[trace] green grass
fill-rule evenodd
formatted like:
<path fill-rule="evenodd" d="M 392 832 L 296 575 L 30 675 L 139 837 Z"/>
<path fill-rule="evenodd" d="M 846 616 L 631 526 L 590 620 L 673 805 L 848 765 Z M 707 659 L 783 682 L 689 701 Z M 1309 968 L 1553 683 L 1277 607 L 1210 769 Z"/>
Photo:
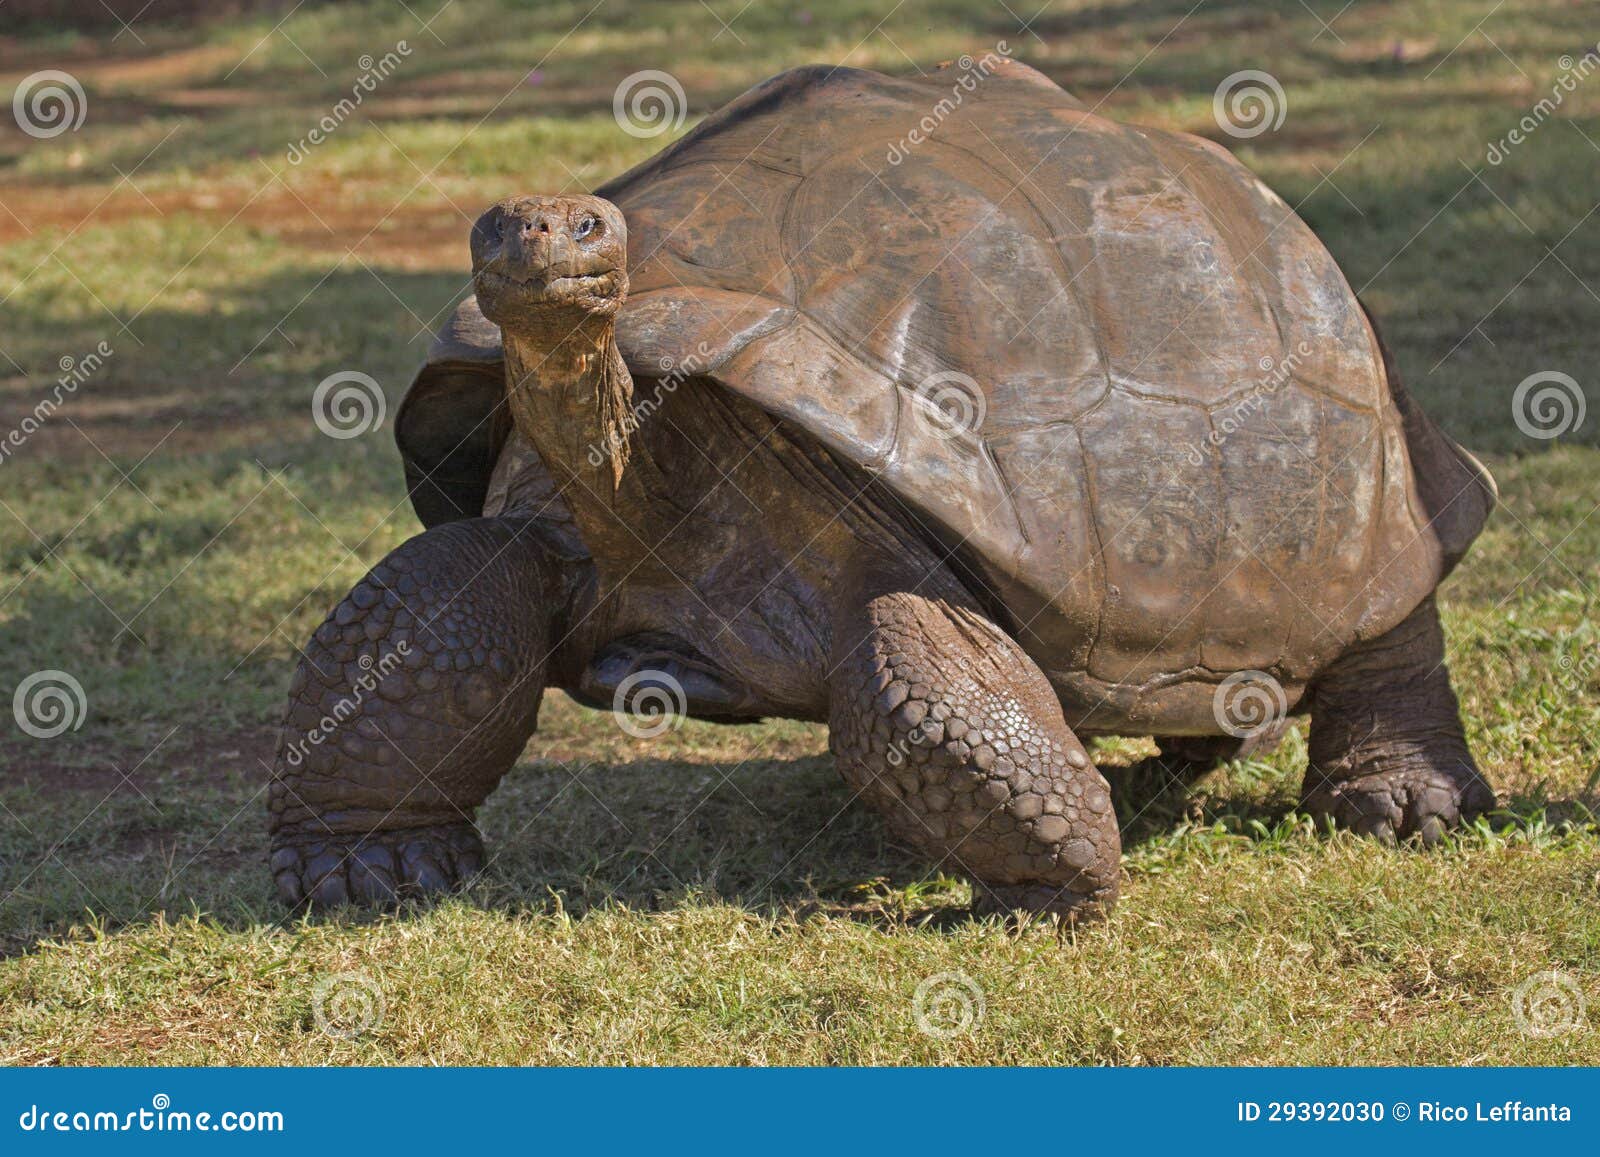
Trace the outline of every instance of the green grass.
<path fill-rule="evenodd" d="M 1473 837 L 1443 855 L 1415 856 L 1297 833 L 1261 844 L 1193 832 L 1160 855 L 1131 859 L 1134 893 L 1115 922 L 1064 942 L 1039 926 L 1014 935 L 982 925 L 923 926 L 918 909 L 806 914 L 753 912 L 694 890 L 675 891 L 649 907 L 613 906 L 584 914 L 459 902 L 417 917 L 272 930 L 246 918 L 160 918 L 119 933 L 89 927 L 71 947 L 50 947 L 12 964 L 5 985 L 14 1060 L 224 1063 L 950 1063 L 1593 1063 L 1594 1046 L 1574 1037 L 1531 1039 L 1518 1032 L 1507 994 L 1528 975 L 1557 966 L 1581 975 L 1596 955 L 1592 845 L 1573 839 L 1505 846 Z M 956 972 L 980 991 L 983 1011 L 967 1033 L 945 1039 L 918 1031 L 915 992 L 925 979 Z M 350 1041 L 321 1033 L 313 1005 L 319 980 L 351 976 L 383 993 L 382 1020 Z M 1544 897 L 1535 911 L 1519 897 L 1526 889 Z"/>
<path fill-rule="evenodd" d="M 17 1063 L 787 1063 L 1594 1063 L 1600 1059 L 1600 843 L 1593 821 L 1600 771 L 1596 581 L 1600 574 L 1600 409 L 1559 441 L 1529 439 L 1512 424 L 1511 390 L 1540 369 L 1571 373 L 1600 408 L 1599 76 L 1497 167 L 1483 156 L 1597 37 L 1581 9 L 1549 0 L 1380 6 L 1313 2 L 1331 34 L 1301 4 L 1055 3 L 1025 33 L 1002 7 L 826 0 L 808 7 L 613 3 L 447 6 L 428 33 L 394 3 L 319 5 L 193 28 L 142 21 L 115 42 L 37 26 L 0 45 L 0 80 L 59 66 L 83 81 L 90 112 L 82 130 L 49 141 L 0 136 L 0 436 L 20 424 L 61 371 L 106 341 L 113 355 L 0 469 L 0 694 L 42 668 L 71 672 L 90 705 L 81 728 L 47 741 L 0 731 L 0 1062 Z M 779 722 L 733 729 L 692 723 L 647 743 L 557 696 L 519 766 L 481 816 L 495 859 L 473 892 L 431 911 L 287 921 L 270 897 L 261 794 L 294 649 L 367 566 L 416 530 L 387 432 L 329 440 L 311 423 L 311 388 L 331 372 L 360 368 L 386 389 L 390 421 L 433 324 L 464 289 L 467 221 L 485 204 L 513 190 L 593 186 L 659 146 L 620 133 L 609 114 L 613 87 L 633 70 L 664 67 L 685 85 L 692 119 L 782 66 L 821 60 L 906 72 L 1002 39 L 1104 112 L 1217 136 L 1210 94 L 1229 72 L 1266 67 L 1289 96 L 1282 129 L 1233 146 L 1322 235 L 1382 322 L 1415 394 L 1443 425 L 1492 464 L 1503 507 L 1441 597 L 1469 736 L 1508 811 L 1436 852 L 1418 854 L 1314 835 L 1288 817 L 1305 759 L 1300 733 L 1275 754 L 1142 799 L 1155 778 L 1144 741 L 1103 744 L 1096 758 L 1116 780 L 1127 840 L 1125 897 L 1109 924 L 1073 935 L 964 920 L 968 889 L 896 846 L 836 779 L 820 728 Z M 1511 996 L 1528 977 L 1553 969 L 1575 981 L 1591 1007 L 1577 1031 L 1547 1040 L 1518 1031 Z M 284 151 L 351 89 L 361 57 L 406 38 L 415 51 L 355 117 L 296 166 Z M 323 1033 L 313 1008 L 319 980 L 356 972 L 382 990 L 385 1014 L 352 1040 Z M 949 1039 L 918 1031 L 914 996 L 924 979 L 954 971 L 982 992 L 982 1020 Z"/>

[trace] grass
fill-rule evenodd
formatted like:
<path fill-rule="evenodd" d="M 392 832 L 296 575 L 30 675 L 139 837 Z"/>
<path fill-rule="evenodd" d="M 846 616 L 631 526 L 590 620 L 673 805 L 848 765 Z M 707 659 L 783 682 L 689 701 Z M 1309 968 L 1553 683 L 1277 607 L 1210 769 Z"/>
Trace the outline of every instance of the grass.
<path fill-rule="evenodd" d="M 1600 422 L 1545 442 L 1512 423 L 1511 390 L 1540 369 L 1571 373 L 1600 405 L 1600 215 L 1594 212 L 1600 80 L 1590 79 L 1499 166 L 1484 155 L 1596 38 L 1578 7 L 1534 0 L 1376 5 L 1301 4 L 1054 3 L 1024 32 L 1002 6 L 824 1 L 809 7 L 615 3 L 445 7 L 427 30 L 395 3 L 308 5 L 215 24 L 140 19 L 136 38 L 28 24 L 0 44 L 0 77 L 10 86 L 43 66 L 72 71 L 88 94 L 84 128 L 51 140 L 0 136 L 1 435 L 18 426 L 62 371 L 106 342 L 114 352 L 0 468 L 0 693 L 44 668 L 70 672 L 89 704 L 80 728 L 48 740 L 0 731 L 0 1062 L 19 1063 L 1594 1063 L 1600 1059 L 1600 838 L 1596 838 Z M 1071 935 L 964 920 L 968 889 L 895 846 L 835 778 L 820 728 L 781 722 L 729 729 L 693 723 L 645 743 L 561 697 L 482 819 L 495 860 L 473 892 L 429 911 L 288 921 L 269 896 L 261 793 L 294 649 L 365 568 L 415 531 L 387 431 L 335 442 L 311 423 L 311 387 L 336 370 L 361 369 L 382 383 L 391 417 L 434 324 L 464 288 L 466 223 L 486 203 L 512 190 L 592 186 L 660 146 L 619 132 L 609 111 L 616 83 L 638 68 L 668 68 L 688 91 L 691 119 L 779 68 L 816 59 L 905 72 L 999 40 L 1113 115 L 1222 138 L 1307 217 L 1382 320 L 1415 395 L 1500 478 L 1504 506 L 1441 597 L 1469 736 L 1507 811 L 1434 853 L 1416 854 L 1312 834 L 1289 815 L 1305 756 L 1299 733 L 1268 760 L 1225 767 L 1189 790 L 1164 783 L 1143 740 L 1101 745 L 1127 831 L 1125 898 L 1109 925 Z M 1270 69 L 1289 98 L 1284 127 L 1245 142 L 1220 137 L 1210 107 L 1220 78 L 1247 66 Z M 1591 1007 L 1572 1033 L 1544 1039 L 1518 1031 L 1512 993 L 1551 969 L 1573 979 Z M 285 150 L 351 90 L 362 53 L 381 55 L 403 38 L 414 50 L 356 116 L 294 165 Z M 918 1030 L 918 985 L 953 972 L 978 986 L 983 1015 L 954 1037 Z M 377 986 L 384 1014 L 349 1039 L 321 1031 L 316 994 L 344 983 Z"/>

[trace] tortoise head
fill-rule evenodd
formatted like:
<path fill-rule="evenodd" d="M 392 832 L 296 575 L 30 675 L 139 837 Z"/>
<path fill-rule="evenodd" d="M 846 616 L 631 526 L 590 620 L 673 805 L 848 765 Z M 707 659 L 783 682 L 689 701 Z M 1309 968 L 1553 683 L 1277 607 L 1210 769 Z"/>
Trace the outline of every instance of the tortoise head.
<path fill-rule="evenodd" d="M 518 196 L 493 205 L 476 222 L 471 233 L 473 279 L 478 302 L 485 318 L 512 332 L 547 333 L 552 325 L 570 330 L 589 317 L 611 320 L 619 310 L 627 293 L 626 226 L 620 209 L 603 198 L 586 196 Z"/>

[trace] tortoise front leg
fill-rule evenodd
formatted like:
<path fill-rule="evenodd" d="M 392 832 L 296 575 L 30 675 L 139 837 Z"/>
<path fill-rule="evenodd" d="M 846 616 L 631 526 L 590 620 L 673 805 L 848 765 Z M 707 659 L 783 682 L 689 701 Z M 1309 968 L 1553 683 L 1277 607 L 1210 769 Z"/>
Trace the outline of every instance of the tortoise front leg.
<path fill-rule="evenodd" d="M 314 634 L 294 675 L 269 797 L 272 869 L 281 897 L 289 903 L 389 902 L 400 895 L 446 891 L 476 873 L 482 865 L 482 843 L 473 823 L 474 811 L 513 764 L 535 727 L 554 615 L 565 599 L 561 573 L 527 519 L 495 518 L 453 522 L 433 528 L 398 547 L 357 584 Z"/>
<path fill-rule="evenodd" d="M 928 581 L 897 582 L 880 574 L 865 576 L 837 611 L 830 675 L 830 744 L 843 777 L 885 815 L 895 834 L 974 879 L 976 909 L 1057 913 L 1072 919 L 1103 914 L 1117 896 L 1121 839 L 1107 786 L 1067 724 L 1047 678 L 1017 644 L 980 612 L 950 576 L 941 572 Z"/>

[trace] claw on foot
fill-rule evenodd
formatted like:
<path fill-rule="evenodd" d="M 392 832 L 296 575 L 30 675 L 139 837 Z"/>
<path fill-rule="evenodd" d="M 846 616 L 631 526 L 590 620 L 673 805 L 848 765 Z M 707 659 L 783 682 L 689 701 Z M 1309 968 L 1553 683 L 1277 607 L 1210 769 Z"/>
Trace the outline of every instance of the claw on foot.
<path fill-rule="evenodd" d="M 279 842 L 272 852 L 271 867 L 280 896 L 289 905 L 328 908 L 350 903 L 387 905 L 455 890 L 479 872 L 484 864 L 482 840 L 471 824 L 460 824 L 379 832 L 363 837 L 303 838 Z"/>
<path fill-rule="evenodd" d="M 1390 844 L 1415 837 L 1426 846 L 1436 845 L 1448 831 L 1494 808 L 1494 794 L 1476 774 L 1462 783 L 1441 773 L 1419 774 L 1399 771 L 1375 774 L 1325 785 L 1308 793 L 1301 804 L 1307 812 L 1334 825 Z"/>

